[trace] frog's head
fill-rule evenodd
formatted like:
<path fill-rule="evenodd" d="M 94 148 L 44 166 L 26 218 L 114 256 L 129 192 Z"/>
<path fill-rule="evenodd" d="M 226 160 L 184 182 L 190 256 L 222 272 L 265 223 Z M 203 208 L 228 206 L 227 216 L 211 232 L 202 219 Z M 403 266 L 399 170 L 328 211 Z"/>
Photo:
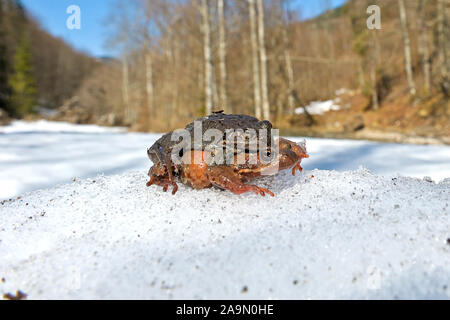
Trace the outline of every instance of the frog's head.
<path fill-rule="evenodd" d="M 164 149 L 160 143 L 157 142 L 148 149 L 147 150 L 147 154 L 150 160 L 155 164 L 163 163 L 165 162 Z"/>
<path fill-rule="evenodd" d="M 309 156 L 306 151 L 305 142 L 296 143 L 287 139 L 279 138 L 278 140 L 279 146 L 278 144 L 279 149 L 278 158 L 280 170 L 288 168 L 292 168 L 292 166 L 301 168 L 299 166 L 302 158 L 308 158 Z"/>
<path fill-rule="evenodd" d="M 149 170 L 153 170 L 153 172 L 149 171 L 149 175 L 164 175 L 168 173 L 170 181 L 174 180 L 173 179 L 172 166 L 172 162 L 164 147 L 158 142 L 153 145 L 147 150 L 147 154 L 150 160 L 153 162 L 154 166 Z"/>

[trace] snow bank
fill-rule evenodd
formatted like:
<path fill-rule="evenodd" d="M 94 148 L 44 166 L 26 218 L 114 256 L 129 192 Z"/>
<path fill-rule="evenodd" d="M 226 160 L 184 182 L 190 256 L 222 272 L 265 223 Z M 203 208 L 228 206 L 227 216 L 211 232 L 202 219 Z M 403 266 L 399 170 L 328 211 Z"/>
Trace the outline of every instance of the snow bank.
<path fill-rule="evenodd" d="M 286 172 L 259 180 L 256 184 L 268 187 L 276 194 L 275 198 L 247 194 L 240 196 L 214 189 L 196 191 L 182 185 L 175 197 L 156 187 L 145 188 L 146 177 L 144 171 L 80 180 L 51 189 L 32 192 L 17 200 L 3 202 L 0 206 L 0 279 L 0 293 L 23 291 L 31 299 L 96 298 L 224 299 L 393 298 L 450 298 L 450 178 L 438 184 L 424 180 L 395 176 L 377 176 L 365 169 L 343 172 L 314 170 L 295 177 Z"/>
<path fill-rule="evenodd" d="M 309 104 L 306 108 L 309 113 L 313 115 L 320 115 L 331 110 L 339 110 L 340 106 L 335 103 L 339 100 L 329 100 L 325 101 L 314 101 Z M 294 112 L 297 114 L 303 114 L 304 112 L 304 108 L 300 107 L 296 108 Z"/>

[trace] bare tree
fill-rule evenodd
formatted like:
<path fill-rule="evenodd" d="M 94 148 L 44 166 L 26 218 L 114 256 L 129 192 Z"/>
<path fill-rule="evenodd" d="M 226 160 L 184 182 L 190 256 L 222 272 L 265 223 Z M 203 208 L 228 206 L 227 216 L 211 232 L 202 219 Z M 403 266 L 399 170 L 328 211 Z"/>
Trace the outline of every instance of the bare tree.
<path fill-rule="evenodd" d="M 201 0 L 200 6 L 202 18 L 203 43 L 204 53 L 205 77 L 205 110 L 206 114 L 211 114 L 212 110 L 213 81 L 213 77 L 212 70 L 213 70 L 212 61 L 211 46 L 210 39 L 210 18 L 208 2 L 207 0 Z"/>
<path fill-rule="evenodd" d="M 152 56 L 150 51 L 146 51 L 148 52 L 145 52 L 145 59 L 146 81 L 146 90 L 147 106 L 149 114 L 150 117 L 154 116 L 154 96 L 153 75 Z"/>
<path fill-rule="evenodd" d="M 320 0 L 320 7 L 325 13 L 321 22 L 326 32 L 326 36 L 328 48 L 327 50 L 329 54 L 329 58 L 332 62 L 329 67 L 330 71 L 329 79 L 327 82 L 329 92 L 334 89 L 333 88 L 336 82 L 336 76 L 335 49 L 334 38 L 332 35 L 331 30 L 332 26 L 330 22 L 331 18 L 332 7 L 331 0 Z"/>
<path fill-rule="evenodd" d="M 288 82 L 288 98 L 289 114 L 293 116 L 295 109 L 295 105 L 294 90 L 295 92 L 294 83 L 294 73 L 292 65 L 291 57 L 287 44 L 285 44 L 285 48 L 284 53 L 286 67 Z M 286 43 L 287 42 L 287 38 L 286 31 L 284 31 L 284 42 Z"/>
<path fill-rule="evenodd" d="M 258 47 L 257 36 L 256 23 L 255 0 L 248 0 L 249 9 L 250 29 L 251 42 L 252 52 L 252 66 L 254 94 L 255 114 L 256 118 L 261 118 L 262 113 L 261 104 L 260 76 L 259 64 L 258 53 Z"/>
<path fill-rule="evenodd" d="M 404 0 L 398 0 L 398 4 L 400 15 L 400 20 L 402 31 L 402 35 L 404 47 L 404 53 L 405 67 L 409 89 L 411 95 L 415 95 L 416 91 L 413 75 L 412 67 L 411 63 L 411 59 L 410 42 L 408 29 L 407 24 L 407 20 L 405 7 Z"/>
<path fill-rule="evenodd" d="M 372 108 L 378 111 L 380 102 L 379 100 L 378 79 L 378 68 L 380 57 L 380 49 L 379 40 L 377 34 L 377 29 L 370 31 L 371 35 L 370 54 L 370 80 L 371 84 L 372 102 Z"/>
<path fill-rule="evenodd" d="M 424 90 L 426 95 L 428 95 L 430 90 L 431 84 L 431 63 L 429 49 L 428 30 L 426 18 L 426 12 L 424 4 L 424 0 L 419 0 L 418 6 L 419 28 L 419 33 L 418 50 L 421 57 L 421 63 L 423 68 L 424 80 Z"/>
<path fill-rule="evenodd" d="M 129 74 L 128 63 L 126 55 L 124 55 L 122 59 L 122 91 L 123 101 L 125 109 L 125 121 L 127 122 L 132 121 L 131 118 L 132 118 L 131 113 L 129 102 Z"/>
<path fill-rule="evenodd" d="M 288 8 L 287 9 L 282 8 L 282 16 L 285 15 L 284 21 L 282 25 L 283 30 L 282 31 L 284 51 L 284 57 L 285 61 L 287 78 L 288 86 L 288 107 L 289 107 L 288 111 L 289 115 L 293 115 L 295 110 L 295 99 L 294 90 L 295 92 L 294 83 L 294 72 L 291 57 L 289 45 L 289 36 L 288 31 L 290 23 L 290 16 Z M 283 6 L 285 5 L 285 1 L 283 0 L 281 4 Z"/>
<path fill-rule="evenodd" d="M 379 108 L 378 90 L 377 87 L 377 41 L 374 30 L 372 33 L 373 34 L 372 41 L 371 55 L 370 72 L 371 91 L 372 99 L 372 107 L 374 110 L 378 110 Z"/>
<path fill-rule="evenodd" d="M 267 57 L 265 45 L 264 9 L 263 1 L 261 0 L 257 0 L 258 14 L 258 28 L 259 48 L 261 68 L 261 83 L 262 103 L 262 107 L 263 115 L 264 119 L 270 120 L 270 108 L 268 92 L 267 67 Z"/>
<path fill-rule="evenodd" d="M 232 112 L 232 110 L 228 108 L 227 101 L 227 97 L 226 84 L 227 80 L 226 65 L 226 29 L 224 2 L 223 0 L 218 0 L 217 4 L 218 8 L 218 12 L 219 20 L 218 18 L 219 26 L 219 57 L 220 79 L 220 98 L 221 108 L 223 108 L 226 113 Z"/>
<path fill-rule="evenodd" d="M 166 99 L 164 99 L 163 115 L 169 119 L 168 121 L 170 125 L 172 125 L 176 114 L 180 111 L 178 106 L 180 82 L 178 80 L 179 54 L 179 46 L 177 45 L 176 32 L 177 32 L 176 23 L 180 19 L 180 15 L 177 11 L 176 3 L 168 2 L 161 0 L 152 0 L 149 5 L 154 11 L 155 18 L 154 21 L 158 28 L 160 33 L 164 35 L 161 42 L 161 48 L 165 58 L 163 61 L 167 66 L 165 71 L 167 78 L 163 85 L 163 89 Z"/>
<path fill-rule="evenodd" d="M 153 13 L 151 9 L 151 5 L 147 2 L 144 6 L 144 18 L 143 24 L 139 30 L 143 35 L 145 46 L 143 54 L 144 54 L 145 76 L 145 82 L 146 102 L 147 106 L 148 114 L 151 120 L 155 115 L 154 96 L 153 73 L 153 63 L 151 47 L 152 41 L 152 37 L 150 31 Z"/>
<path fill-rule="evenodd" d="M 447 13 L 446 4 L 449 2 L 446 0 L 437 0 L 437 11 L 438 19 L 437 24 L 438 42 L 439 68 L 441 76 L 441 80 L 440 82 L 442 91 L 446 96 L 450 96 L 450 88 L 449 67 L 448 65 L 449 63 L 447 46 L 449 45 L 449 28 L 447 20 Z"/>

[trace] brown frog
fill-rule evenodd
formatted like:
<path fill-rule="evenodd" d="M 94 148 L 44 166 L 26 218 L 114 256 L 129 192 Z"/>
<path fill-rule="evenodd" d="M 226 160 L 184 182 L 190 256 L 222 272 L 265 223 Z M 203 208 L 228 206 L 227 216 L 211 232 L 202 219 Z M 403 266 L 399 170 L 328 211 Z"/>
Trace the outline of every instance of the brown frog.
<path fill-rule="evenodd" d="M 175 178 L 179 179 L 183 183 L 191 186 L 196 189 L 208 188 L 214 186 L 231 191 L 236 194 L 241 194 L 245 192 L 254 192 L 263 196 L 267 194 L 275 196 L 270 190 L 246 183 L 253 179 L 263 175 L 272 174 L 285 169 L 292 169 L 292 174 L 295 175 L 295 169 L 302 170 L 300 164 L 302 159 L 308 157 L 304 144 L 299 144 L 283 138 L 274 141 L 270 131 L 273 125 L 268 121 L 260 121 L 253 117 L 245 115 L 226 114 L 220 112 L 195 120 L 202 125 L 201 135 L 206 133 L 208 129 L 213 129 L 222 134 L 223 138 L 212 142 L 203 140 L 192 143 L 192 139 L 183 144 L 173 137 L 174 132 L 169 132 L 156 141 L 147 152 L 154 165 L 149 170 L 150 181 L 146 185 L 150 186 L 154 184 L 163 186 L 163 191 L 167 191 L 170 184 L 173 188 L 172 194 L 176 194 L 178 187 Z M 195 121 L 185 126 L 185 133 L 191 138 L 194 136 Z M 229 156 L 219 158 L 223 162 L 217 161 L 217 150 L 222 151 Z M 236 138 L 236 136 L 241 137 L 240 143 L 235 143 L 240 139 L 230 141 L 229 137 Z M 174 162 L 172 157 L 175 153 L 180 161 Z M 259 141 L 258 147 L 254 148 L 252 141 Z M 245 139 L 241 136 L 245 131 Z"/>

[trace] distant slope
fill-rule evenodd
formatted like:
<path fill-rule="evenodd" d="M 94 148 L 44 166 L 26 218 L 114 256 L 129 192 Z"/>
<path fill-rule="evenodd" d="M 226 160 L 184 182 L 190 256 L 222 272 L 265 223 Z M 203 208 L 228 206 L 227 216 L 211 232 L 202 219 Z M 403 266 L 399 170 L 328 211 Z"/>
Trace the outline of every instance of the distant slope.
<path fill-rule="evenodd" d="M 32 69 L 37 88 L 37 105 L 52 108 L 60 106 L 64 100 L 71 97 L 82 83 L 93 71 L 98 64 L 97 60 L 84 53 L 77 51 L 61 39 L 53 36 L 41 27 L 40 23 L 29 14 L 19 0 L 1 0 L 0 5 L 0 78 L 1 82 L 0 97 L 7 98 L 2 102 L 7 104 L 11 90 L 8 86 L 8 80 L 14 72 L 14 55 L 22 38 L 26 38 L 31 44 L 30 48 L 32 59 Z"/>

